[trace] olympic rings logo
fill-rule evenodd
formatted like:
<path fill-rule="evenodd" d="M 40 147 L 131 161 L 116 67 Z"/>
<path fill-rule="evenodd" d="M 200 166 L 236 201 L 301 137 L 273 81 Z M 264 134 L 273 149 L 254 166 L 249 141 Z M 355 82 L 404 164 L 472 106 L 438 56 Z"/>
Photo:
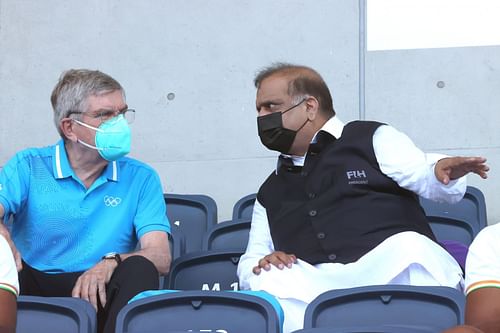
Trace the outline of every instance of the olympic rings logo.
<path fill-rule="evenodd" d="M 121 203 L 122 199 L 118 197 L 115 197 L 106 195 L 105 197 L 104 195 L 104 202 L 107 207 L 115 207 L 119 205 Z"/>

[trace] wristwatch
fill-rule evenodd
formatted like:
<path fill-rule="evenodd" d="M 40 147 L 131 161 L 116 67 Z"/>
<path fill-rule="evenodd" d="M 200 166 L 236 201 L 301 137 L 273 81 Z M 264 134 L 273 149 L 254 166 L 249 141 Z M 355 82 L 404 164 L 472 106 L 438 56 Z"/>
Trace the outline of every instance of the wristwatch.
<path fill-rule="evenodd" d="M 119 254 L 115 252 L 111 252 L 106 254 L 102 257 L 103 260 L 107 260 L 111 259 L 116 261 L 118 265 L 121 264 L 122 260 L 120 254 Z"/>

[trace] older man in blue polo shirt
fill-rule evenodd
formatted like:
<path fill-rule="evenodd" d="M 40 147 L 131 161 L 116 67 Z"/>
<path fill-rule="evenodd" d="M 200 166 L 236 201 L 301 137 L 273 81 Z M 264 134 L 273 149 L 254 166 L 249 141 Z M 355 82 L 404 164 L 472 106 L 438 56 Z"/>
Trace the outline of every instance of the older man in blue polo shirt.
<path fill-rule="evenodd" d="M 114 79 L 100 71 L 82 70 L 69 70 L 62 75 L 51 96 L 55 125 L 62 138 L 57 144 L 48 147 L 27 149 L 18 153 L 5 165 L 0 174 L 0 218 L 6 221 L 12 217 L 13 221 L 10 232 L 0 223 L 0 233 L 9 241 L 19 271 L 21 294 L 44 296 L 71 296 L 86 299 L 98 310 L 99 332 L 114 332 L 116 315 L 129 299 L 140 291 L 158 288 L 158 273 L 167 274 L 171 260 L 168 239 L 169 225 L 159 177 L 153 169 L 143 163 L 125 156 L 130 150 L 130 124 L 136 113 L 126 105 L 123 87 Z"/>

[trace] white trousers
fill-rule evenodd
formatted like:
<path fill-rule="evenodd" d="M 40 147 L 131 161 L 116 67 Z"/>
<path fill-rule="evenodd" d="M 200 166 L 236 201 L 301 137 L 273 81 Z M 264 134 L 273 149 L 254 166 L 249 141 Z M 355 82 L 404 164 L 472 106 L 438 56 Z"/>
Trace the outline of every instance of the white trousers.
<path fill-rule="evenodd" d="M 276 297 L 284 310 L 284 333 L 292 332 L 303 327 L 304 314 L 307 306 L 313 299 L 322 293 L 334 289 L 340 289 L 371 285 L 396 284 L 431 286 L 446 286 L 460 289 L 464 286 L 461 268 L 456 262 L 443 248 L 426 237 L 414 232 L 405 232 L 393 236 L 387 239 L 374 249 L 354 263 L 344 264 L 332 263 L 312 265 L 300 260 L 290 268 L 279 269 L 273 266 L 270 271 L 263 271 L 258 275 L 254 275 L 247 281 L 251 290 L 264 290 Z"/>

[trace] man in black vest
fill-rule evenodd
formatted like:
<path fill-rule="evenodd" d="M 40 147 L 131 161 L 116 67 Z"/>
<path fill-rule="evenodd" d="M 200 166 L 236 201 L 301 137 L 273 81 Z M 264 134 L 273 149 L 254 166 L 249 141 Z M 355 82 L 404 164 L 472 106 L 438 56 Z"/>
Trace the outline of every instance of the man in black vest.
<path fill-rule="evenodd" d="M 260 187 L 255 204 L 248 247 L 239 264 L 238 271 L 241 289 L 266 290 L 277 297 L 285 311 L 284 331 L 289 332 L 301 328 L 306 305 L 319 294 L 327 290 L 375 284 L 389 284 L 442 285 L 460 288 L 463 282 L 461 268 L 449 254 L 437 244 L 418 200 L 418 195 L 434 200 L 456 202 L 462 198 L 466 188 L 465 175 L 472 171 L 485 179 L 489 169 L 483 157 L 448 157 L 436 154 L 425 154 L 404 134 L 385 124 L 369 121 L 355 121 L 344 125 L 335 115 L 329 90 L 320 75 L 311 68 L 286 64 L 276 64 L 260 72 L 255 79 L 258 129 L 262 143 L 269 149 L 281 152 L 276 169 Z"/>

